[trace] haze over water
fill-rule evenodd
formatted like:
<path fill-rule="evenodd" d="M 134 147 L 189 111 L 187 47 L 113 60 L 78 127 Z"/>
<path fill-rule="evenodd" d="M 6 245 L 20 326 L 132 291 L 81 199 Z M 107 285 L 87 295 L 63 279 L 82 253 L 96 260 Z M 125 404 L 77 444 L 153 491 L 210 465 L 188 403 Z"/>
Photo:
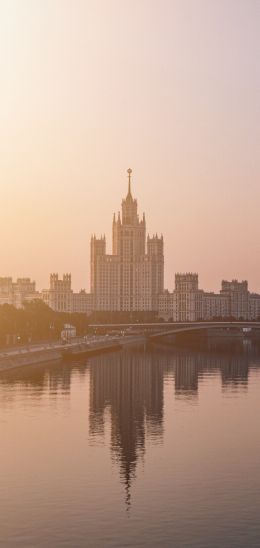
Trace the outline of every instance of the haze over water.
<path fill-rule="evenodd" d="M 94 546 L 130 546 L 257 547 L 260 542 L 259 508 L 260 502 L 260 479 L 259 466 L 260 440 L 259 427 L 260 345 L 240 340 L 231 343 L 206 344 L 195 348 L 137 347 L 70 365 L 57 363 L 11 371 L 0 375 L 1 482 L 0 545 L 5 547 Z"/>

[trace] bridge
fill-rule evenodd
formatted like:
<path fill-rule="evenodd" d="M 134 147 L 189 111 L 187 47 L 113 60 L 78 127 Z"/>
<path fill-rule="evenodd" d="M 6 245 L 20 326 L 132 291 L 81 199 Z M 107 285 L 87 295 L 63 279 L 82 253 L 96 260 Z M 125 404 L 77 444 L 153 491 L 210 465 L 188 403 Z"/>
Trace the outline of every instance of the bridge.
<path fill-rule="evenodd" d="M 260 322 L 240 321 L 232 322 L 234 321 L 220 322 L 216 322 L 213 321 L 209 322 L 192 322 L 186 323 L 176 324 L 172 327 L 159 332 L 150 334 L 148 338 L 153 339 L 160 338 L 164 336 L 173 335 L 183 333 L 195 333 L 200 331 L 211 330 L 223 330 L 227 331 L 234 330 L 243 332 L 243 330 L 260 329 Z"/>
<path fill-rule="evenodd" d="M 215 329 L 228 331 L 233 330 L 244 332 L 243 330 L 260 329 L 260 321 L 254 321 L 244 320 L 242 321 L 206 321 L 157 323 L 143 323 L 139 322 L 135 323 L 107 324 L 102 324 L 90 325 L 89 327 L 95 330 L 107 330 L 124 331 L 129 330 L 142 332 L 149 339 L 155 339 L 170 335 L 177 335 L 175 334 L 198 332 Z"/>

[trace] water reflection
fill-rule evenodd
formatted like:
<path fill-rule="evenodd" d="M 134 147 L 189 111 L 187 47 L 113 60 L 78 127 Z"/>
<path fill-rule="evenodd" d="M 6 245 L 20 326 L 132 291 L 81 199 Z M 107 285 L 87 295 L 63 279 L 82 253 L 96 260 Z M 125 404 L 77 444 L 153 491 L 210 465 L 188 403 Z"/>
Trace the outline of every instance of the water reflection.
<path fill-rule="evenodd" d="M 163 390 L 164 360 L 156 353 L 148 353 L 143 349 L 130 352 L 126 350 L 119 354 L 101 357 L 91 360 L 90 375 L 90 412 L 89 427 L 91 436 L 102 435 L 104 431 L 104 419 L 106 407 L 110 409 L 111 425 L 111 451 L 112 457 L 119 465 L 121 477 L 125 487 L 127 507 L 130 505 L 130 491 L 131 483 L 135 475 L 137 461 L 144 455 L 146 436 L 156 442 L 163 436 Z"/>
<path fill-rule="evenodd" d="M 131 503 L 131 486 L 136 476 L 137 464 L 144 458 L 147 443 L 157 444 L 163 442 L 164 426 L 164 389 L 166 378 L 173 385 L 175 397 L 189 405 L 198 401 L 200 385 L 207 376 L 218 375 L 221 380 L 223 393 L 247 390 L 250 369 L 259 363 L 259 347 L 254 344 L 238 341 L 233 344 L 208 343 L 196 348 L 174 348 L 167 346 L 140 347 L 125 349 L 120 352 L 91 358 L 89 362 L 69 365 L 65 363 L 54 363 L 39 367 L 30 367 L 11 371 L 0 376 L 0 395 L 2 402 L 11 403 L 17 396 L 17 390 L 25 389 L 33 398 L 40 398 L 47 393 L 53 398 L 63 395 L 69 399 L 72 381 L 76 376 L 83 377 L 87 374 L 89 378 L 90 401 L 89 406 L 89 434 L 93 443 L 98 443 L 100 439 L 104 439 L 106 426 L 110 425 L 110 448 L 112 460 L 118 466 L 121 480 L 124 487 L 126 506 L 129 510 Z"/>
<path fill-rule="evenodd" d="M 32 365 L 6 371 L 0 371 L 0 387 L 4 388 L 5 385 L 14 390 L 6 392 L 11 397 L 15 397 L 15 387 L 18 390 L 22 388 L 27 390 L 31 396 L 35 396 L 40 397 L 48 392 L 51 396 L 70 395 L 72 380 L 76 372 L 84 377 L 86 370 L 86 364 L 74 364 L 71 366 L 64 362 L 59 362 L 55 361 L 40 365 Z M 4 396 L 5 392 L 3 389 L 0 396 Z"/>
<path fill-rule="evenodd" d="M 187 398 L 193 398 L 197 396 L 198 390 L 198 385 L 199 367 L 201 362 L 198 356 L 193 354 L 185 353 L 174 357 L 173 360 L 174 375 L 175 381 L 175 394 L 178 396 Z"/>
<path fill-rule="evenodd" d="M 199 349 L 191 350 L 162 347 L 127 349 L 119 353 L 108 356 L 96 357 L 90 361 L 90 405 L 89 428 L 91 437 L 96 441 L 104 435 L 105 423 L 108 415 L 104 412 L 109 411 L 111 430 L 111 451 L 112 459 L 116 461 L 120 470 L 120 476 L 125 487 L 127 508 L 129 508 L 131 500 L 131 485 L 136 473 L 137 462 L 144 457 L 146 442 L 161 443 L 163 437 L 164 383 L 165 378 L 172 379 L 175 389 L 175 396 L 187 402 L 197 400 L 199 391 L 199 383 L 204 381 L 202 377 L 220 373 L 222 381 L 222 388 L 226 391 L 235 387 L 239 390 L 247 387 L 250 362 L 254 355 L 258 355 L 258 349 L 251 346 L 249 348 L 237 343 L 233 345 L 214 345 L 214 349 L 207 345 Z"/>

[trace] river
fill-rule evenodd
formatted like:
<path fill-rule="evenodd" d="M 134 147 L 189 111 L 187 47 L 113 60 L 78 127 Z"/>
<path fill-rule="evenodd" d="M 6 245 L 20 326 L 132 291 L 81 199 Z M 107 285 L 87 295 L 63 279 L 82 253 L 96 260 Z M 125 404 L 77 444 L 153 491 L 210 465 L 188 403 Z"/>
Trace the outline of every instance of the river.
<path fill-rule="evenodd" d="M 0 547 L 28 547 L 145 546 L 150 547 L 163 546 L 207 548 L 260 547 L 260 427 L 260 344 L 239 340 L 206 343 L 193 347 L 138 346 L 71 364 L 57 362 L 13 370 L 0 375 L 1 480 L 0 485 Z"/>

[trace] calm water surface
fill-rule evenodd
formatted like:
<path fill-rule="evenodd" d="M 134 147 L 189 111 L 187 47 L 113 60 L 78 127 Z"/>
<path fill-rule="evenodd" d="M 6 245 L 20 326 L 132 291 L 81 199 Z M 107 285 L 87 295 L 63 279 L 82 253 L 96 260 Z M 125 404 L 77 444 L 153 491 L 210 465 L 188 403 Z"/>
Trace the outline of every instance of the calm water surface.
<path fill-rule="evenodd" d="M 139 347 L 91 359 L 87 363 L 55 364 L 20 369 L 0 375 L 0 430 L 1 434 L 0 471 L 0 545 L 5 548 L 12 547 L 159 546 L 190 547 L 260 547 L 260 347 L 247 341 L 231 344 L 218 344 L 196 348 L 150 348 Z"/>

